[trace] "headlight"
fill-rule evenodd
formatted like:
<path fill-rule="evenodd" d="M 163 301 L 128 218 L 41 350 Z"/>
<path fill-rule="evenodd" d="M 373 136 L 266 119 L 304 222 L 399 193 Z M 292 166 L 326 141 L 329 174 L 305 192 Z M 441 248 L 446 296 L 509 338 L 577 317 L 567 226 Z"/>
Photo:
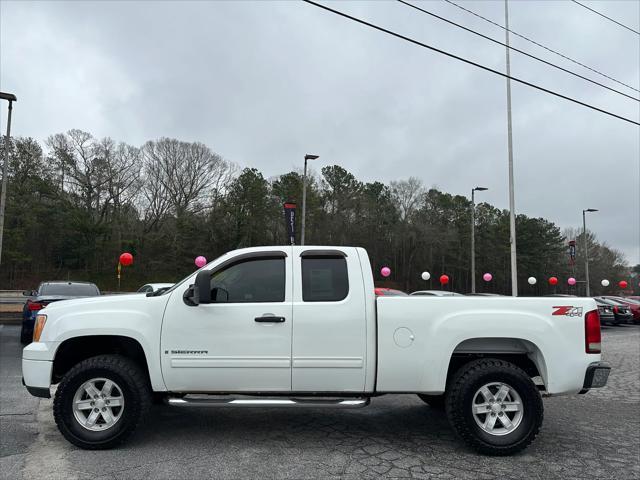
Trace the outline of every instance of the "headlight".
<path fill-rule="evenodd" d="M 46 314 L 40 314 L 36 316 L 36 317 L 33 336 L 33 340 L 34 342 L 38 342 L 39 340 L 45 325 L 46 324 L 47 316 Z"/>

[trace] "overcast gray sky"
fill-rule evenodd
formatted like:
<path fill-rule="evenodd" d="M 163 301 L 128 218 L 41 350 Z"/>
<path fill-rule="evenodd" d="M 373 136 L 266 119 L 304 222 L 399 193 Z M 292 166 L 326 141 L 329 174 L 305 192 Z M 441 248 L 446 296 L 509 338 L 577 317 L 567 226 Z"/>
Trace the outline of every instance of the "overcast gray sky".
<path fill-rule="evenodd" d="M 76 128 L 136 145 L 163 136 L 202 141 L 231 162 L 260 169 L 268 177 L 301 168 L 304 153 L 321 154 L 316 170 L 325 164 L 340 164 L 361 179 L 389 181 L 415 176 L 429 186 L 468 196 L 472 185 L 488 186 L 478 198 L 505 209 L 508 205 L 505 79 L 351 22 L 306 4 L 296 2 L 146 1 L 58 2 L 0 1 L 0 88 L 18 95 L 11 133 L 43 140 L 50 134 Z M 513 84 L 514 157 L 517 212 L 551 219 L 561 227 L 580 226 L 582 208 L 601 209 L 589 217 L 589 227 L 607 244 L 624 252 L 630 264 L 640 263 L 640 128 L 518 84 Z M 569 1 L 510 1 L 510 28 L 640 89 L 640 37 Z M 329 5 L 499 70 L 505 67 L 504 49 L 395 2 L 333 2 Z M 640 104 L 513 53 L 511 74 L 639 121 Z M 504 31 L 442 1 L 420 2 L 421 6 L 504 42 Z M 587 1 L 590 6 L 638 30 L 640 22 L 640 1 Z M 631 94 L 639 94 L 512 36 L 512 45 Z M 494 21 L 504 24 L 503 1 L 460 2 Z M 6 102 L 0 115 L 4 132 L 6 117 Z"/>

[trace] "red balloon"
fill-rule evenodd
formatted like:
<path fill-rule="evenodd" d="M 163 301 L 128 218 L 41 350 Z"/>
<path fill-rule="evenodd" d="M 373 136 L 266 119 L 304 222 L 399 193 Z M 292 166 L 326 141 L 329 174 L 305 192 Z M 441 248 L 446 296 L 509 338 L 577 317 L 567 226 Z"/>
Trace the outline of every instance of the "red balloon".
<path fill-rule="evenodd" d="M 553 277 L 550 277 L 548 281 L 550 285 L 554 286 L 558 284 L 558 279 L 556 277 L 552 276 Z"/>
<path fill-rule="evenodd" d="M 619 282 L 619 287 L 622 289 L 626 289 L 628 285 L 627 281 L 623 280 Z"/>
<path fill-rule="evenodd" d="M 120 255 L 119 260 L 120 264 L 124 266 L 128 266 L 132 264 L 133 262 L 133 256 L 131 253 L 125 252 Z"/>
<path fill-rule="evenodd" d="M 445 285 L 449 283 L 449 278 L 448 276 L 443 274 L 444 275 L 441 275 L 439 280 L 442 285 Z"/>

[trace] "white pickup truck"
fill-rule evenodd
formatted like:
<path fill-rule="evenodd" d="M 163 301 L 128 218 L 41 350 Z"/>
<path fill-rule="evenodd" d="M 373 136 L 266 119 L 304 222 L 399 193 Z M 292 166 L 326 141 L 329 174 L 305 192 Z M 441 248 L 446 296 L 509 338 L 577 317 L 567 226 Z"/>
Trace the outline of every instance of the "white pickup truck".
<path fill-rule="evenodd" d="M 58 384 L 52 410 L 61 433 L 72 443 L 86 449 L 109 448 L 129 438 L 155 399 L 176 407 L 315 407 L 350 408 L 366 406 L 372 397 L 390 393 L 414 393 L 434 408 L 444 408 L 455 432 L 472 447 L 485 454 L 506 455 L 525 448 L 539 432 L 543 417 L 542 395 L 578 394 L 606 384 L 610 368 L 600 358 L 600 327 L 597 306 L 591 298 L 431 297 L 424 296 L 375 298 L 371 265 L 365 249 L 352 247 L 277 246 L 242 249 L 226 253 L 164 292 L 72 300 L 50 304 L 37 317 L 33 342 L 23 350 L 23 381 L 31 395 L 49 398 L 51 384 Z"/>

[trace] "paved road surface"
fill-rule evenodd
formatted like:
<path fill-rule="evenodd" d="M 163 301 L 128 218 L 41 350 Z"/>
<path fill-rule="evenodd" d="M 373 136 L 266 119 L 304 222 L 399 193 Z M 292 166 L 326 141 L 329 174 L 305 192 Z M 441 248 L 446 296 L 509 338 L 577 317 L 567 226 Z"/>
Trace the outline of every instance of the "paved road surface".
<path fill-rule="evenodd" d="M 0 325 L 0 479 L 198 479 L 203 478 L 240 479 L 358 479 L 365 478 L 474 479 L 606 479 L 627 480 L 640 479 L 640 327 L 630 326 L 609 329 L 604 332 L 605 357 L 614 367 L 608 387 L 582 396 L 545 399 L 545 422 L 538 440 L 523 453 L 507 458 L 482 457 L 467 449 L 456 439 L 442 415 L 426 406 L 413 395 L 394 395 L 374 399 L 371 406 L 362 410 L 340 411 L 312 409 L 276 410 L 257 409 L 241 410 L 190 409 L 177 411 L 168 407 L 154 407 L 147 421 L 126 446 L 110 451 L 83 451 L 66 442 L 58 432 L 52 419 L 51 401 L 31 398 L 20 384 L 18 327 Z"/>

